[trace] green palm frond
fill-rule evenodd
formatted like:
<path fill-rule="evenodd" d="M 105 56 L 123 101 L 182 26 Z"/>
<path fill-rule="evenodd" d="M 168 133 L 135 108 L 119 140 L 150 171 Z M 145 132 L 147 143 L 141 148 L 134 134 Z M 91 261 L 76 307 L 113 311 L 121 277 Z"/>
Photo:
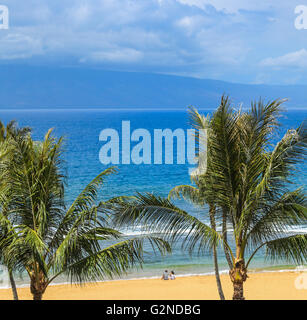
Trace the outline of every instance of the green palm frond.
<path fill-rule="evenodd" d="M 264 166 L 264 171 L 260 181 L 255 189 L 253 197 L 258 197 L 263 195 L 268 188 L 270 188 L 270 192 L 275 192 L 279 193 L 283 191 L 283 186 L 292 182 L 288 178 L 289 176 L 294 174 L 296 165 L 297 165 L 305 159 L 307 154 L 307 131 L 304 124 L 296 130 L 288 130 L 287 132 L 271 153 L 270 153 Z"/>
<path fill-rule="evenodd" d="M 194 128 L 198 131 L 200 130 L 204 130 L 209 129 L 209 125 L 210 121 L 209 115 L 205 116 L 205 115 L 199 113 L 197 109 L 191 106 L 190 106 L 188 110 L 189 117 L 189 121 Z"/>
<path fill-rule="evenodd" d="M 254 179 L 254 185 L 249 185 L 250 189 L 246 196 L 244 209 L 241 216 L 241 226 L 252 225 L 256 212 L 270 212 L 278 206 L 279 209 L 275 213 L 280 212 L 280 202 L 284 203 L 285 199 L 291 198 L 292 203 L 297 205 L 306 206 L 304 195 L 301 191 L 297 190 L 293 192 L 288 192 L 287 187 L 291 182 L 288 177 L 292 175 L 295 170 L 293 166 L 299 164 L 306 156 L 307 151 L 306 144 L 307 138 L 305 129 L 302 126 L 297 130 L 288 131 L 281 141 L 277 144 L 273 151 L 264 159 L 259 166 L 258 178 Z M 275 222 L 276 226 L 285 221 L 286 215 L 283 210 L 283 215 L 279 220 L 277 215 L 271 224 Z M 275 203 L 270 210 L 268 207 L 273 200 Z M 292 213 L 288 210 L 286 211 L 290 214 Z M 288 220 L 292 219 L 290 215 Z M 293 205 L 292 211 L 295 209 Z M 270 215 L 272 220 L 273 215 Z M 288 204 L 287 208 L 290 208 Z"/>
<path fill-rule="evenodd" d="M 31 264 L 35 264 L 46 277 L 48 268 L 44 259 L 44 253 L 48 249 L 44 242 L 40 237 L 33 229 L 26 226 L 18 226 L 18 230 L 15 226 L 15 233 L 10 235 L 7 238 L 8 242 L 3 246 L 3 255 L 5 256 L 5 260 L 6 264 L 12 268 L 19 269 L 21 272 Z"/>
<path fill-rule="evenodd" d="M 206 147 L 208 135 L 208 131 L 210 127 L 210 120 L 209 115 L 205 116 L 201 114 L 193 107 L 189 107 L 189 120 L 192 126 L 195 130 L 195 136 L 194 134 L 195 142 L 195 152 L 196 158 L 198 165 L 197 169 L 194 170 L 194 174 L 206 173 L 207 161 L 207 155 L 205 145 Z M 192 177 L 193 179 L 193 174 Z"/>
<path fill-rule="evenodd" d="M 257 101 L 252 102 L 250 111 L 248 112 L 249 116 L 250 114 L 249 121 L 250 128 L 253 133 L 253 143 L 263 145 L 263 141 L 266 144 L 269 140 L 271 138 L 271 134 L 280 126 L 279 120 L 282 110 L 282 106 L 288 99 L 278 99 L 265 103 L 261 98 Z"/>
<path fill-rule="evenodd" d="M 137 194 L 135 201 L 120 202 L 112 208 L 113 212 L 113 219 L 115 224 L 122 227 L 125 226 L 141 225 L 144 229 L 154 233 L 160 234 L 163 239 L 172 243 L 182 238 L 182 247 L 192 254 L 193 250 L 197 247 L 199 253 L 216 246 L 221 240 L 220 234 L 210 227 L 196 218 L 190 215 L 183 210 L 177 207 L 168 200 L 151 194 L 144 194 L 146 195 Z"/>
<path fill-rule="evenodd" d="M 54 234 L 50 242 L 50 246 L 59 245 L 67 234 L 85 220 L 89 218 L 94 219 L 96 223 L 98 222 L 97 217 L 98 213 L 104 211 L 103 201 L 96 206 L 95 203 L 96 202 L 99 188 L 104 182 L 106 177 L 116 172 L 116 170 L 114 167 L 110 167 L 102 172 L 96 177 L 84 188 L 71 205 L 68 209 L 57 227 L 57 230 Z M 103 215 L 99 218 L 102 219 Z"/>
<path fill-rule="evenodd" d="M 190 202 L 195 205 L 202 206 L 205 204 L 205 200 L 203 195 L 201 195 L 200 190 L 195 187 L 187 185 L 180 185 L 182 186 L 177 186 L 172 189 L 169 193 L 168 198 L 169 200 L 174 199 L 183 199 Z"/>
<path fill-rule="evenodd" d="M 297 235 L 293 235 L 288 237 L 285 237 L 270 241 L 266 243 L 266 255 L 273 260 L 281 260 L 279 259 L 285 260 L 289 262 L 294 262 L 298 264 L 302 264 L 306 263 L 307 259 L 307 234 L 301 234 Z"/>
<path fill-rule="evenodd" d="M 254 245 L 258 245 L 260 243 L 265 242 L 277 236 L 283 232 L 287 232 L 288 228 L 306 223 L 307 219 L 306 197 L 301 188 L 293 191 L 285 193 L 281 198 L 272 205 L 269 204 L 265 199 L 262 205 L 263 210 L 254 214 L 249 222 L 247 237 Z"/>
<path fill-rule="evenodd" d="M 144 261 L 144 243 L 147 242 L 151 245 L 153 249 L 157 249 L 162 254 L 171 252 L 171 249 L 168 243 L 162 239 L 157 237 L 143 236 L 136 238 L 128 239 L 109 246 L 99 251 L 93 252 L 82 259 L 78 259 L 70 264 L 61 266 L 59 267 L 60 272 L 50 279 L 50 282 L 61 273 L 63 273 L 70 277 L 71 281 L 81 283 L 87 281 L 95 281 L 107 278 L 112 278 L 115 276 L 119 276 L 126 272 L 131 268 L 142 265 Z"/>
<path fill-rule="evenodd" d="M 212 203 L 217 203 L 224 207 L 229 208 L 233 207 L 237 200 L 237 190 L 240 183 L 240 177 L 236 174 L 239 170 L 240 166 L 240 146 L 238 143 L 240 137 L 239 134 L 239 128 L 240 112 L 234 112 L 230 104 L 229 98 L 223 96 L 219 107 L 212 117 L 210 124 L 210 133 L 208 139 L 208 161 L 206 191 L 206 198 Z M 230 219 L 234 225 L 237 223 L 238 218 L 235 214 L 236 210 L 227 210 L 231 215 Z"/>
<path fill-rule="evenodd" d="M 120 237 L 121 233 L 116 230 L 100 225 L 99 221 L 97 221 L 96 217 L 93 217 L 89 211 L 85 211 L 83 215 L 79 215 L 78 217 L 71 227 L 62 236 L 62 241 L 56 244 L 56 250 L 52 257 L 52 263 L 59 264 L 59 263 L 64 264 L 72 259 L 79 259 L 84 253 L 88 253 L 97 251 L 100 247 L 99 241 L 104 240 L 116 239 Z"/>
<path fill-rule="evenodd" d="M 89 207 L 94 204 L 97 199 L 98 190 L 99 188 L 102 184 L 107 176 L 116 172 L 116 168 L 114 167 L 110 167 L 102 172 L 96 177 L 86 186 L 75 200 L 71 205 L 67 212 L 66 216 L 68 216 L 74 212 L 78 212 L 88 208 Z"/>

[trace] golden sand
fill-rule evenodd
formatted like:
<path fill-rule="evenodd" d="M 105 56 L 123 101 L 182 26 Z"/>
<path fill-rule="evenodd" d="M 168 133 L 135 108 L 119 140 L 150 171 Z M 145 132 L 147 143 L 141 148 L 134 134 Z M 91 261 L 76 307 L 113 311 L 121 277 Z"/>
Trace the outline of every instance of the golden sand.
<path fill-rule="evenodd" d="M 158 279 L 125 280 L 101 282 L 94 284 L 87 284 L 82 287 L 71 285 L 57 285 L 49 286 L 44 294 L 43 299 L 60 300 L 84 300 L 142 300 L 149 300 L 180 299 L 211 300 L 218 299 L 215 276 L 204 276 L 179 277 L 174 281 L 165 281 Z M 307 300 L 307 289 L 297 289 L 295 285 L 295 281 L 300 274 L 296 272 L 269 272 L 267 273 L 250 273 L 244 287 L 244 292 L 246 299 L 282 300 L 287 299 L 294 299 Z M 228 275 L 222 275 L 221 278 L 226 299 L 231 299 L 232 295 L 232 284 L 229 279 Z M 18 288 L 18 292 L 20 300 L 27 299 L 32 299 L 29 288 Z M 5 300 L 12 299 L 12 294 L 10 289 L 0 289 L 0 300 Z"/>

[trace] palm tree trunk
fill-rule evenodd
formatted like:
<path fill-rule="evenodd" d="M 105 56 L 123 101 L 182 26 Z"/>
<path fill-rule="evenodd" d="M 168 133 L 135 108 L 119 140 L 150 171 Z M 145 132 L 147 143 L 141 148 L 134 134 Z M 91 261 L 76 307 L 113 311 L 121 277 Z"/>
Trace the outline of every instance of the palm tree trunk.
<path fill-rule="evenodd" d="M 222 226 L 222 230 L 223 238 L 224 241 L 223 246 L 224 250 L 226 259 L 228 263 L 230 271 L 232 268 L 233 270 L 233 263 L 229 253 L 229 251 L 225 243 L 227 243 L 227 209 L 225 208 L 223 208 Z"/>
<path fill-rule="evenodd" d="M 15 281 L 13 275 L 12 271 L 9 271 L 9 277 L 12 290 L 14 300 L 18 300 L 18 295 Z"/>
<path fill-rule="evenodd" d="M 42 300 L 42 298 L 43 294 L 40 292 L 36 292 L 34 293 L 33 294 L 33 300 Z"/>
<path fill-rule="evenodd" d="M 233 284 L 234 291 L 233 296 L 233 300 L 245 300 L 243 288 L 243 285 L 247 278 L 247 269 L 245 268 L 245 264 L 244 259 L 240 258 L 237 258 L 234 265 L 234 268 L 229 272 L 231 280 Z"/>
<path fill-rule="evenodd" d="M 216 246 L 214 246 L 213 251 L 213 257 L 214 261 L 215 273 L 216 280 L 218 291 L 220 298 L 220 300 L 225 300 L 225 296 L 224 295 L 220 278 L 218 264 L 217 253 Z"/>
<path fill-rule="evenodd" d="M 216 246 L 214 246 L 213 249 L 213 256 L 215 272 L 216 281 L 219 295 L 221 300 L 225 300 L 225 297 L 223 291 L 219 273 L 218 262 Z M 216 230 L 215 217 L 215 207 L 211 205 L 210 204 L 209 212 L 210 220 L 212 229 Z"/>
<path fill-rule="evenodd" d="M 42 300 L 42 297 L 47 287 L 46 282 L 42 281 L 43 277 L 40 273 L 39 275 L 39 279 L 37 282 L 35 275 L 32 277 L 30 286 L 30 290 L 33 296 L 33 300 Z"/>
<path fill-rule="evenodd" d="M 243 285 L 243 281 L 236 281 L 234 282 L 233 283 L 234 292 L 233 295 L 233 300 L 245 300 L 244 296 Z"/>

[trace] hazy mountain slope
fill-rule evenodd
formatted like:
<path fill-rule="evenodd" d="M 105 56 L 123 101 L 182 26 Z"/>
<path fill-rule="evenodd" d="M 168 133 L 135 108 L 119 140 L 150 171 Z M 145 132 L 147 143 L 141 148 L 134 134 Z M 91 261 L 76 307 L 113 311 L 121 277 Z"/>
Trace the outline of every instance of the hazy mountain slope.
<path fill-rule="evenodd" d="M 0 108 L 30 108 L 53 107 L 77 108 L 86 107 L 184 107 L 188 105 L 194 105 L 198 107 L 215 107 L 222 93 L 230 94 L 235 103 L 248 103 L 252 99 L 261 97 L 268 99 L 279 98 L 289 98 L 288 107 L 304 108 L 307 104 L 307 86 L 278 86 L 237 84 L 220 81 L 154 74 L 104 71 L 96 69 L 35 67 L 13 66 L 0 66 Z"/>

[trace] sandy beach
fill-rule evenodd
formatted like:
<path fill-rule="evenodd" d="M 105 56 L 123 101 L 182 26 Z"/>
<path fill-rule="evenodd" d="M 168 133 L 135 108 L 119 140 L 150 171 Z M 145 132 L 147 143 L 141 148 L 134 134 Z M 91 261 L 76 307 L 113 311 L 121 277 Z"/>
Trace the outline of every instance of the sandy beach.
<path fill-rule="evenodd" d="M 159 279 L 150 279 L 109 281 L 92 284 L 87 284 L 82 287 L 71 285 L 53 285 L 48 287 L 43 297 L 46 300 L 151 300 L 178 299 L 187 300 L 191 299 L 202 300 L 214 300 L 219 298 L 218 295 L 215 280 L 215 276 L 201 276 L 179 277 L 174 281 L 163 281 Z M 307 300 L 307 289 L 296 289 L 295 285 L 295 281 L 300 274 L 296 272 L 269 272 L 267 273 L 251 273 L 245 285 L 245 298 L 251 300 L 290 300 L 294 299 L 303 300 Z M 232 285 L 229 279 L 228 275 L 221 275 L 222 283 L 226 299 L 231 299 L 232 295 Z M 18 288 L 19 297 L 21 300 L 32 299 L 29 288 Z M 10 289 L 0 289 L 0 300 L 12 300 L 12 294 Z"/>

